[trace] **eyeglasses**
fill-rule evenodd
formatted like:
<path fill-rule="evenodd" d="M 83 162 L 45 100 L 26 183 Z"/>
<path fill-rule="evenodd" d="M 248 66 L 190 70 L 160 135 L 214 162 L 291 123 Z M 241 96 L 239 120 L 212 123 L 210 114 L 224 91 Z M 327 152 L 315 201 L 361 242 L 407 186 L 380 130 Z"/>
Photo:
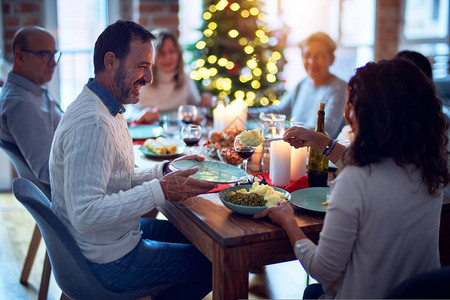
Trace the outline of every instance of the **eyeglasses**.
<path fill-rule="evenodd" d="M 55 63 L 58 63 L 62 53 L 59 51 L 52 52 L 47 50 L 35 51 L 27 49 L 21 49 L 21 51 L 36 54 L 34 55 L 38 55 L 42 57 L 44 63 L 49 64 L 54 58 Z"/>

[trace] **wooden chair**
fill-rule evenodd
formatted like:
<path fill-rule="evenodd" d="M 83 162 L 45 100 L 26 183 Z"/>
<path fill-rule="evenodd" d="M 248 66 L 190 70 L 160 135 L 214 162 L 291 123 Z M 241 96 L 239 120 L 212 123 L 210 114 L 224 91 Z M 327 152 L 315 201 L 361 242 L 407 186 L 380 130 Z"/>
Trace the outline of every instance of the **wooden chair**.
<path fill-rule="evenodd" d="M 13 191 L 16 198 L 21 202 L 34 218 L 41 232 L 46 245 L 54 276 L 59 286 L 63 292 L 60 299 L 139 299 L 143 297 L 153 296 L 171 285 L 163 285 L 152 288 L 144 288 L 126 292 L 120 293 L 113 292 L 107 289 L 98 281 L 81 251 L 68 229 L 54 213 L 51 208 L 51 204 L 47 197 L 31 182 L 24 178 L 18 178 L 13 181 Z"/>
<path fill-rule="evenodd" d="M 50 200 L 51 198 L 50 186 L 39 181 L 33 172 L 20 151 L 16 145 L 0 140 L 0 147 L 8 156 L 12 162 L 19 176 L 27 179 L 34 183 Z M 42 236 L 37 225 L 36 225 L 33 232 L 21 275 L 20 280 L 22 284 L 26 285 L 31 271 Z M 46 252 L 38 295 L 39 300 L 47 299 L 48 290 L 51 271 L 51 267 L 47 253 Z"/>

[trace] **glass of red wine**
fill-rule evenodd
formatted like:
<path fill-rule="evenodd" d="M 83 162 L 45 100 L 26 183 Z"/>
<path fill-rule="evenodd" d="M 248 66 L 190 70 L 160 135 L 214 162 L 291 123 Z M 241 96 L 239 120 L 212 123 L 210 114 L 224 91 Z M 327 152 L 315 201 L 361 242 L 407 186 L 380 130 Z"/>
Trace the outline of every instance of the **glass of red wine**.
<path fill-rule="evenodd" d="M 242 167 L 245 172 L 247 172 L 248 159 L 252 156 L 255 151 L 255 147 L 251 146 L 241 143 L 240 139 L 240 135 L 237 135 L 234 142 L 234 148 L 239 157 L 243 159 Z"/>
<path fill-rule="evenodd" d="M 181 130 L 181 137 L 186 145 L 189 149 L 189 154 L 192 154 L 192 147 L 197 146 L 201 138 L 202 134 L 202 128 L 200 125 L 188 124 L 184 126 L 183 126 Z"/>
<path fill-rule="evenodd" d="M 198 111 L 196 106 L 192 105 L 180 105 L 178 109 L 178 119 L 180 123 L 180 126 L 183 126 L 187 124 L 191 124 L 197 119 Z"/>

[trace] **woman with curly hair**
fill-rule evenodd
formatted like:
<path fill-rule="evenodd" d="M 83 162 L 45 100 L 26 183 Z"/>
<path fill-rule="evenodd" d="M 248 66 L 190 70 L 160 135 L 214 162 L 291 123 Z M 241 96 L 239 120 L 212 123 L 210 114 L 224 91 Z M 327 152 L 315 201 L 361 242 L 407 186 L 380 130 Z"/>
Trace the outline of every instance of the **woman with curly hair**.
<path fill-rule="evenodd" d="M 448 118 L 443 114 L 441 102 L 437 99 L 433 83 L 412 62 L 402 59 L 371 63 L 359 68 L 348 84 L 348 97 L 345 109 L 345 117 L 354 134 L 354 139 L 343 155 L 343 168 L 333 184 L 326 215 L 318 246 L 309 240 L 299 228 L 293 216 L 293 209 L 285 202 L 261 212 L 256 218 L 267 216 L 285 230 L 294 248 L 295 254 L 305 268 L 321 285 L 314 285 L 314 289 L 322 287 L 326 297 L 341 298 L 383 298 L 400 282 L 416 274 L 440 268 L 438 244 L 439 224 L 443 195 L 443 188 L 449 181 L 447 142 Z M 304 145 L 305 131 L 287 130 L 284 138 L 294 146 Z M 328 149 L 324 146 L 322 150 L 329 152 L 330 142 Z M 311 286 L 305 292 L 311 291 Z"/>

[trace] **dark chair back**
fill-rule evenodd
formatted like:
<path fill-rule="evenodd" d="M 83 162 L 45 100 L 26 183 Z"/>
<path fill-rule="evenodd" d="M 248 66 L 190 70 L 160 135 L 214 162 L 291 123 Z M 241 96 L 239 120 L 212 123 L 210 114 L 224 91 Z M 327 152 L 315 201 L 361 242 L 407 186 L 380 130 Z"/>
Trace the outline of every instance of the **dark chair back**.
<path fill-rule="evenodd" d="M 11 143 L 4 141 L 0 139 L 0 146 L 3 150 L 8 156 L 12 162 L 19 176 L 28 179 L 41 189 L 42 192 L 51 200 L 51 190 L 49 185 L 45 184 L 38 180 L 17 146 Z"/>
<path fill-rule="evenodd" d="M 51 203 L 45 195 L 31 182 L 24 178 L 18 178 L 13 181 L 13 191 L 15 196 L 25 207 L 33 217 L 38 225 L 44 239 L 54 275 L 57 282 L 64 294 L 73 299 L 136 299 L 155 294 L 168 286 L 161 286 L 157 288 L 148 288 L 122 293 L 114 293 L 102 286 L 93 273 L 89 266 L 87 261 L 67 228 L 55 214 L 51 208 Z"/>
<path fill-rule="evenodd" d="M 397 286 L 387 295 L 386 299 L 450 299 L 450 265 L 437 270 L 416 275 L 404 281 Z"/>

